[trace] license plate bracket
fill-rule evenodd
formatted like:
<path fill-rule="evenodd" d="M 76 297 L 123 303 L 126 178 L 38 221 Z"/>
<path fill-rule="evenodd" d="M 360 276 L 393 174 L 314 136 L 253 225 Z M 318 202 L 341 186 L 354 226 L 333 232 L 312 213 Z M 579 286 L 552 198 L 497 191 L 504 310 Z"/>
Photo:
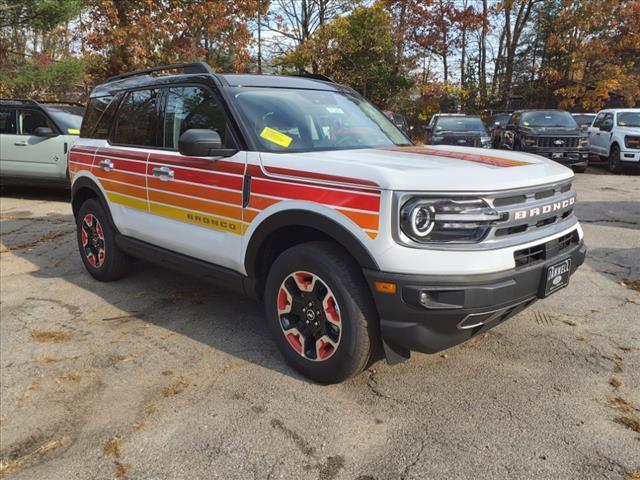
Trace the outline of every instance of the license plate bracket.
<path fill-rule="evenodd" d="M 565 259 L 546 266 L 543 271 L 542 284 L 540 290 L 540 298 L 544 298 L 567 286 L 569 282 L 571 271 L 571 258 L 567 258 Z"/>

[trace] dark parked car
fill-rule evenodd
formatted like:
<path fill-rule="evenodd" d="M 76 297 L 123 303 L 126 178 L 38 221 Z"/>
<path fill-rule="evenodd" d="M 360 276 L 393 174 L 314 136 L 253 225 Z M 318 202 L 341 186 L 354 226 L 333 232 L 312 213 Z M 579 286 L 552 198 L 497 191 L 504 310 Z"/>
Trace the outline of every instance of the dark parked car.
<path fill-rule="evenodd" d="M 499 148 L 502 140 L 502 136 L 505 127 L 511 115 L 510 111 L 496 114 L 491 117 L 489 122 L 490 134 L 493 148 Z"/>
<path fill-rule="evenodd" d="M 491 139 L 487 130 L 480 117 L 460 114 L 435 114 L 425 128 L 426 132 L 425 143 L 435 145 L 439 144 L 476 147 L 491 148 Z"/>
<path fill-rule="evenodd" d="M 560 110 L 519 110 L 512 114 L 504 132 L 502 148 L 533 153 L 549 158 L 572 168 L 577 172 L 584 172 L 588 164 L 588 140 L 570 113 Z"/>
<path fill-rule="evenodd" d="M 586 131 L 592 124 L 596 117 L 596 113 L 571 113 L 574 119 L 581 129 Z"/>

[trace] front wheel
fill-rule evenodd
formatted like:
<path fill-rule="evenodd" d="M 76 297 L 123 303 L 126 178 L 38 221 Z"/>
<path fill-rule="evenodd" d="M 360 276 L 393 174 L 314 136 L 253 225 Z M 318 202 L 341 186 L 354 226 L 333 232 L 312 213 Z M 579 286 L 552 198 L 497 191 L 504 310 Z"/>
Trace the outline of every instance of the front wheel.
<path fill-rule="evenodd" d="M 377 313 L 369 290 L 358 266 L 339 246 L 326 242 L 313 242 L 292 247 L 280 255 L 271 267 L 267 279 L 265 293 L 265 306 L 268 325 L 279 349 L 289 363 L 302 374 L 320 383 L 328 384 L 341 382 L 361 372 L 367 365 L 379 341 L 379 333 Z"/>
<path fill-rule="evenodd" d="M 587 164 L 583 165 L 575 165 L 571 167 L 574 172 L 577 173 L 585 173 L 587 168 Z"/>
<path fill-rule="evenodd" d="M 608 168 L 610 172 L 616 174 L 621 172 L 620 155 L 620 148 L 616 145 L 612 145 L 608 161 Z"/>

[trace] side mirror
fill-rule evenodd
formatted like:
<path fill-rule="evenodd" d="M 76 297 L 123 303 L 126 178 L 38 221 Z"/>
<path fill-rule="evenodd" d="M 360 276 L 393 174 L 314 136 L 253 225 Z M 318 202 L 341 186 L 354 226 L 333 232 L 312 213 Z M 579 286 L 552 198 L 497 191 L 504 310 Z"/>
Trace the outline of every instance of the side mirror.
<path fill-rule="evenodd" d="M 430 127 L 427 125 L 422 125 L 422 128 L 425 132 L 430 133 L 432 131 L 431 127 Z"/>
<path fill-rule="evenodd" d="M 34 132 L 34 135 L 39 137 L 48 138 L 58 136 L 58 134 L 54 132 L 51 128 L 47 127 L 37 127 Z"/>
<path fill-rule="evenodd" d="M 183 155 L 190 156 L 211 157 L 209 156 L 230 157 L 238 151 L 234 149 L 223 148 L 222 141 L 219 133 L 214 130 L 208 129 L 189 129 L 182 134 L 179 139 L 179 152 Z"/>

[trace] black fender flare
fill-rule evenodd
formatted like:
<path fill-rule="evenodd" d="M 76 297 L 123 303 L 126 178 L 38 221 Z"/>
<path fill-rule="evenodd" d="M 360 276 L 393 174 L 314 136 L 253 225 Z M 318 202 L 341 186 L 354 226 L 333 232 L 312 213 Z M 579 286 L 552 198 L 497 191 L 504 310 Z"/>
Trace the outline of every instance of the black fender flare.
<path fill-rule="evenodd" d="M 379 270 L 379 266 L 368 250 L 357 237 L 344 226 L 332 219 L 322 214 L 306 210 L 294 209 L 275 213 L 263 221 L 252 234 L 245 253 L 244 265 L 249 277 L 255 276 L 259 253 L 264 242 L 271 234 L 281 228 L 290 227 L 307 227 L 318 231 L 330 237 L 346 249 L 352 255 L 362 268 L 374 270 Z"/>
<path fill-rule="evenodd" d="M 112 226 L 118 231 L 110 211 L 109 204 L 102 191 L 95 181 L 88 177 L 80 177 L 74 181 L 71 187 L 71 205 L 72 203 L 74 217 L 76 217 L 77 213 L 74 200 L 78 191 L 85 188 L 91 190 L 100 201 L 104 209 Z"/>

